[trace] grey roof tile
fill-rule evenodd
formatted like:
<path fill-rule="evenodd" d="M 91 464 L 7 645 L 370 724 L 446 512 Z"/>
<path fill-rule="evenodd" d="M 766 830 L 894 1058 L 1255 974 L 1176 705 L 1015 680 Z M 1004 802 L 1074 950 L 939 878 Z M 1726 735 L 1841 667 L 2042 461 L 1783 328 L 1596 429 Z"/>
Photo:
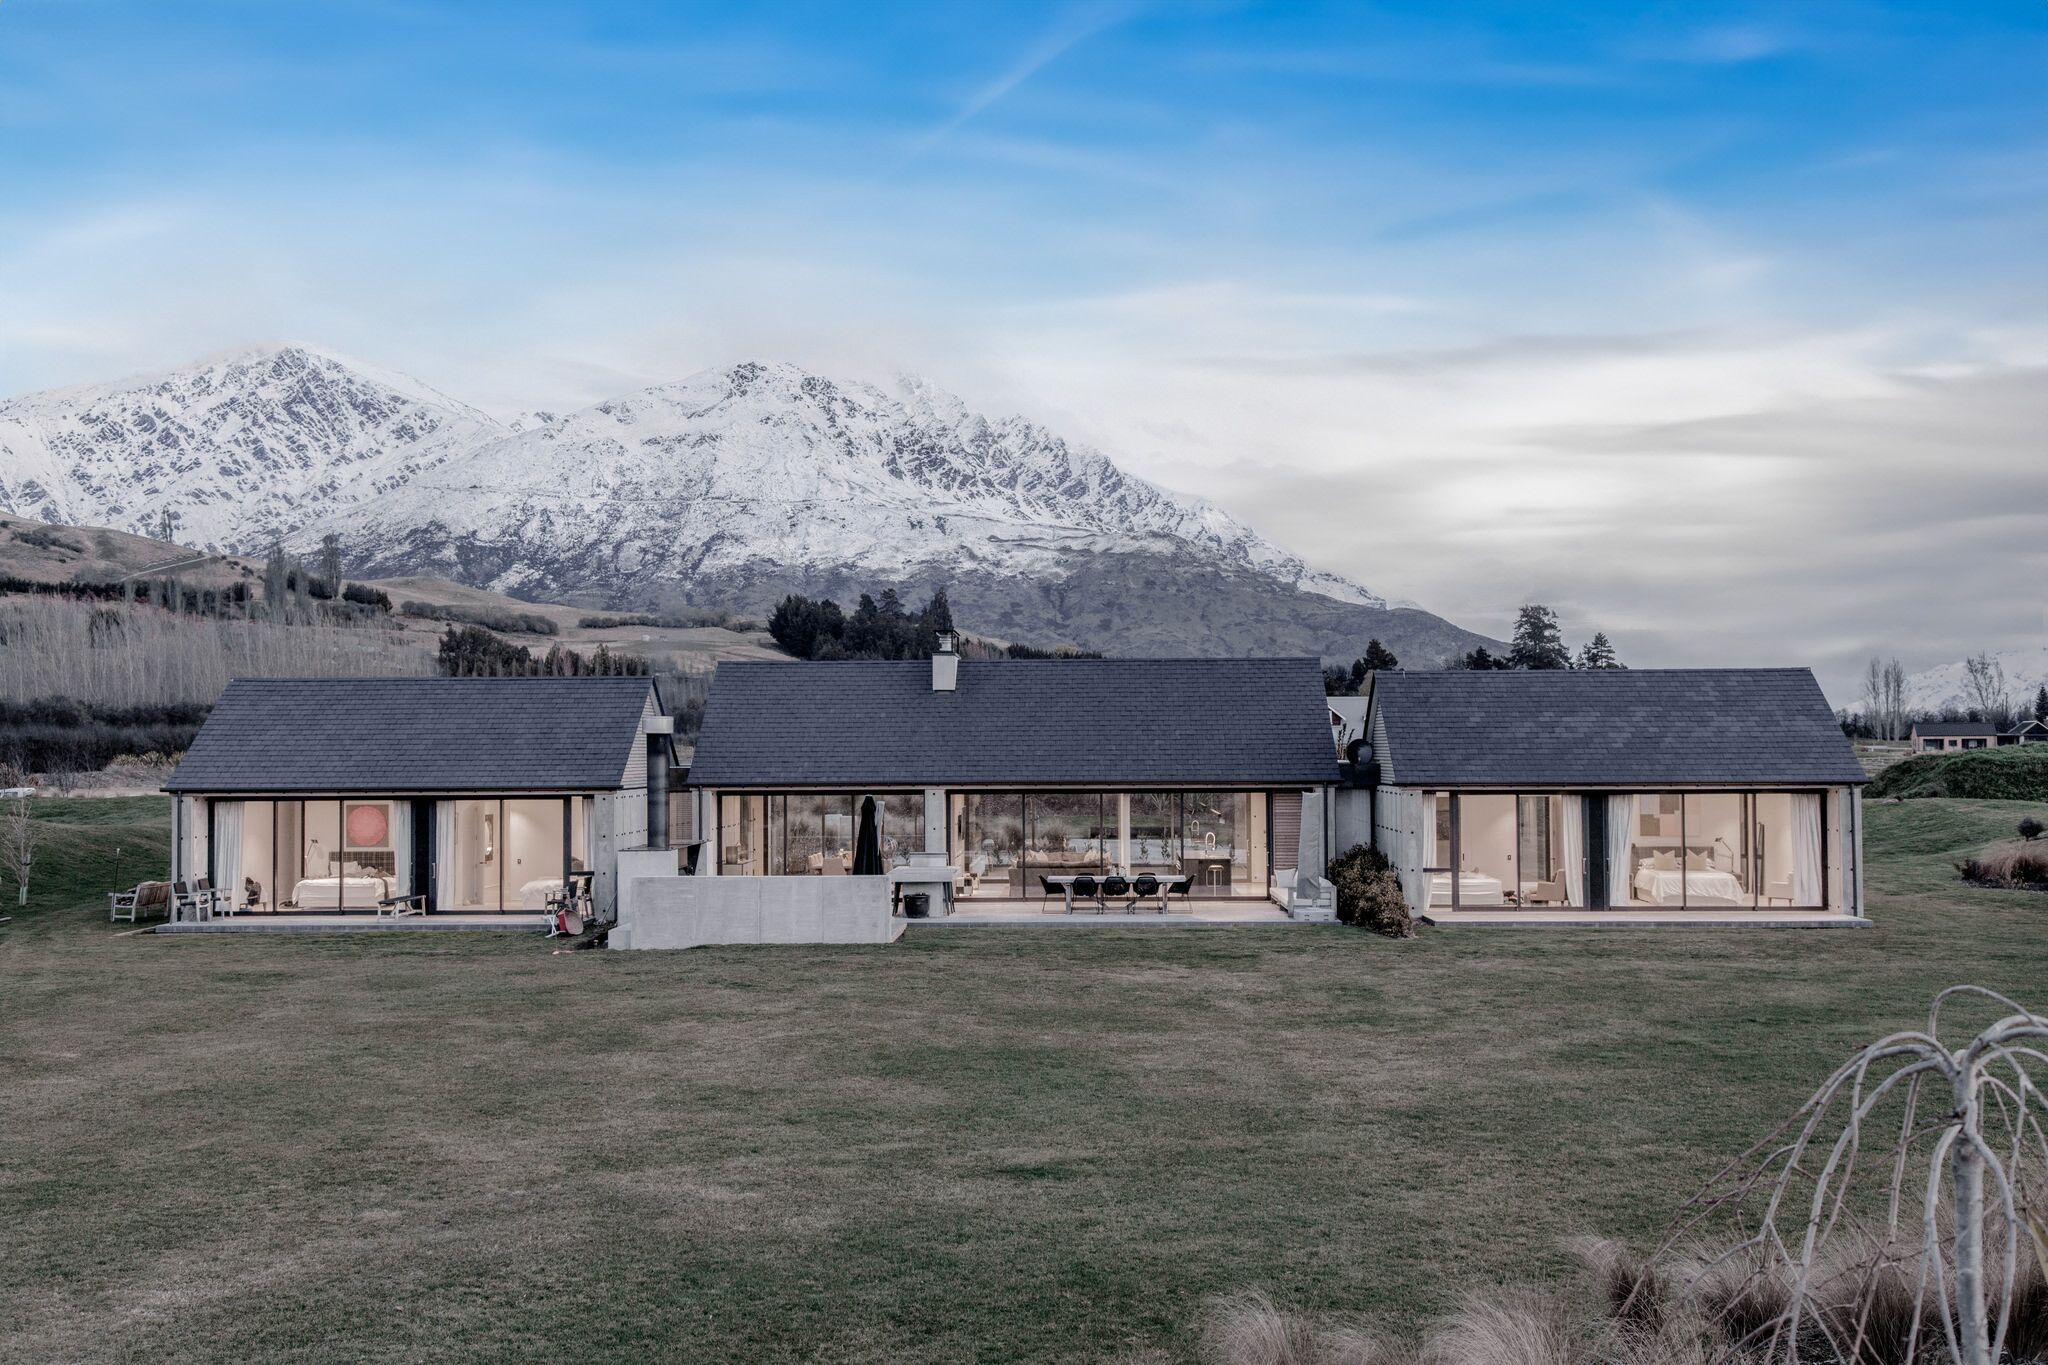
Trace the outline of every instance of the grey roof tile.
<path fill-rule="evenodd" d="M 868 787 L 938 785 L 1310 785 L 1337 781 L 1337 762 L 1323 696 L 1319 661 L 1312 659 L 962 660 L 956 692 L 933 693 L 929 662 L 723 663 L 717 669 L 689 773 L 691 785 Z"/>
<path fill-rule="evenodd" d="M 578 678 L 393 678 L 237 679 L 230 683 L 165 788 L 174 792 L 260 792 L 596 791 L 619 789 L 622 773 L 631 771 L 651 684 L 645 677 Z"/>
<path fill-rule="evenodd" d="M 1565 785 L 1862 783 L 1867 777 L 1809 669 L 1773 669 L 1395 672 L 1376 675 L 1373 701 L 1385 726 L 1389 777 L 1399 785 Z"/>

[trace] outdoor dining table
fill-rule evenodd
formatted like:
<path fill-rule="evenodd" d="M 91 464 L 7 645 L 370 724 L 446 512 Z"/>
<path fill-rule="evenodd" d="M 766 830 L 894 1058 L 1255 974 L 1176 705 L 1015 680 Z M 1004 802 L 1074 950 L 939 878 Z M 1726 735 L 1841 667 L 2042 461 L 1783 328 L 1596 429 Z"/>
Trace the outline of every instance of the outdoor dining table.
<path fill-rule="evenodd" d="M 1079 876 L 1088 876 L 1099 888 L 1109 874 L 1086 873 L 1078 874 L 1043 875 L 1041 879 L 1044 884 L 1061 889 L 1065 899 L 1065 913 L 1072 914 L 1074 910 L 1073 885 Z M 1189 876 L 1181 874 L 1155 875 L 1158 885 L 1157 897 L 1161 914 L 1169 913 L 1168 898 L 1171 893 L 1185 894 L 1193 882 Z M 1139 898 L 1133 890 L 1130 894 L 1130 904 L 1134 906 Z M 1124 877 L 1135 888 L 1135 877 Z"/>

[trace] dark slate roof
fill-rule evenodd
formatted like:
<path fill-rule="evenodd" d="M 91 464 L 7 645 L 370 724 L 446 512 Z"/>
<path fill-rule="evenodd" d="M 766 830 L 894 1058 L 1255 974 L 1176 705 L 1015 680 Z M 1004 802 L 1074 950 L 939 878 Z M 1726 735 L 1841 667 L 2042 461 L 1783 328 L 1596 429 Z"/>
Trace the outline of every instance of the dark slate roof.
<path fill-rule="evenodd" d="M 395 678 L 241 679 L 231 681 L 165 788 L 174 792 L 434 792 L 591 791 L 620 789 L 637 759 L 642 716 L 652 689 L 647 678 L 587 677 L 583 678 Z"/>
<path fill-rule="evenodd" d="M 929 662 L 722 663 L 717 668 L 689 773 L 693 787 L 796 786 L 850 788 L 933 785 L 961 786 L 1304 785 L 1336 782 L 1338 774 L 1318 659 L 1052 659 L 960 662 L 955 692 L 933 692 Z"/>
<path fill-rule="evenodd" d="M 1997 727 L 1990 722 L 1925 722 L 1917 723 L 1912 727 L 1917 734 L 1927 737 L 1968 737 L 1991 736 L 1997 734 Z"/>
<path fill-rule="evenodd" d="M 1385 779 L 1400 785 L 1762 785 L 1864 782 L 1865 775 L 1813 675 L 1807 669 L 1726 669 L 1718 670 L 1462 671 L 1378 674 L 1373 702 L 1386 731 Z"/>

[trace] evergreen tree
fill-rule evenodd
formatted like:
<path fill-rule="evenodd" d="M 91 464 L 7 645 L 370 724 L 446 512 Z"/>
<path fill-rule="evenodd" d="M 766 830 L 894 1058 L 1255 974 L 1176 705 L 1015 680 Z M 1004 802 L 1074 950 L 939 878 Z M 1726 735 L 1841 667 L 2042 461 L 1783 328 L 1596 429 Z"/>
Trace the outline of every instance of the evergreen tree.
<path fill-rule="evenodd" d="M 2034 719 L 2048 724 L 2048 683 L 2044 683 L 2037 688 L 2037 693 L 2033 705 Z"/>
<path fill-rule="evenodd" d="M 1607 670 L 1624 668 L 1604 632 L 1597 632 L 1582 648 L 1575 666 L 1583 670 Z"/>
<path fill-rule="evenodd" d="M 1347 672 L 1340 668 L 1326 667 L 1323 672 L 1325 691 L 1326 696 L 1336 696 L 1349 695 L 1353 692 Z"/>
<path fill-rule="evenodd" d="M 321 538 L 321 573 L 330 591 L 327 595 L 331 597 L 338 596 L 341 590 L 341 569 L 340 538 L 337 533 L 329 532 Z"/>
<path fill-rule="evenodd" d="M 1475 671 L 1502 670 L 1512 669 L 1516 666 L 1507 658 L 1492 655 L 1484 646 L 1479 646 L 1463 657 L 1454 667 Z"/>
<path fill-rule="evenodd" d="M 935 589 L 920 617 L 923 627 L 933 633 L 955 631 L 948 598 L 945 587 Z"/>
<path fill-rule="evenodd" d="M 280 541 L 273 540 L 265 565 L 264 580 L 264 600 L 273 617 L 281 616 L 288 607 L 289 579 L 289 569 Z"/>
<path fill-rule="evenodd" d="M 1375 637 L 1368 641 L 1366 650 L 1361 660 L 1367 672 L 1392 671 L 1399 669 L 1399 661 L 1393 652 L 1388 649 Z"/>
<path fill-rule="evenodd" d="M 1520 610 L 1507 665 L 1512 668 L 1535 670 L 1558 670 L 1571 668 L 1571 657 L 1562 640 L 1556 612 L 1541 604 L 1525 604 Z"/>

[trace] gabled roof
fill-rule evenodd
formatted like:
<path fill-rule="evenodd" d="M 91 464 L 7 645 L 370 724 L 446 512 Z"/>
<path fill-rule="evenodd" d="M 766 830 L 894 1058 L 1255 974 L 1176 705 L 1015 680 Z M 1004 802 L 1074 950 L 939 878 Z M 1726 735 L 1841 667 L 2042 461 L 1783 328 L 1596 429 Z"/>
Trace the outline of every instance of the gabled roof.
<path fill-rule="evenodd" d="M 1333 783 L 1339 777 L 1318 659 L 1051 659 L 959 662 L 956 691 L 933 692 L 929 662 L 721 663 L 717 668 L 690 771 L 690 785 L 716 787 L 1057 786 L 1298 785 Z"/>
<path fill-rule="evenodd" d="M 601 791 L 641 784 L 645 776 L 639 736 L 654 693 L 645 677 L 575 678 L 386 678 L 242 679 L 232 680 L 164 789 L 199 793 Z"/>
<path fill-rule="evenodd" d="M 1718 670 L 1460 671 L 1379 674 L 1374 693 L 1375 716 L 1383 723 L 1382 781 L 1403 786 L 1439 784 L 1499 786 L 1782 785 L 1861 783 L 1867 779 L 1814 677 L 1807 669 L 1724 669 Z"/>
<path fill-rule="evenodd" d="M 1927 737 L 1970 737 L 1991 736 L 1998 733 L 1996 726 L 1988 722 L 1961 721 L 1957 722 L 1918 722 L 1912 727 L 1915 734 Z"/>

